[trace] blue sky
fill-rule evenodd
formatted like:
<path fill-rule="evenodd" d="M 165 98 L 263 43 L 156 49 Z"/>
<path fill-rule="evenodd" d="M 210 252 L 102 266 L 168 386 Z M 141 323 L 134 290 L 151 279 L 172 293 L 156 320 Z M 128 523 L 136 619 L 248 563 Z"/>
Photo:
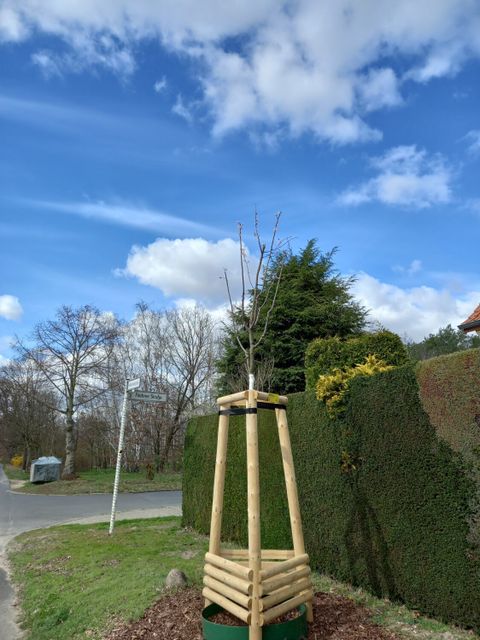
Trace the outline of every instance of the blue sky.
<path fill-rule="evenodd" d="M 480 301 L 480 279 L 477 248 L 480 213 L 480 2 L 473 0 L 438 0 L 431 9 L 410 0 L 399 0 L 393 6 L 378 0 L 324 2 L 263 0 L 223 3 L 218 2 L 105 0 L 99 5 L 91 0 L 26 0 L 22 3 L 0 0 L 0 359 L 10 356 L 9 343 L 13 334 L 27 335 L 36 322 L 52 317 L 59 305 L 90 303 L 129 319 L 140 298 L 161 307 L 194 299 L 216 310 L 226 301 L 220 274 L 227 267 L 234 279 L 238 261 L 235 233 L 238 220 L 250 227 L 256 207 L 267 234 L 277 209 L 283 212 L 281 232 L 297 251 L 312 237 L 324 251 L 337 245 L 336 265 L 344 275 L 358 275 L 352 292 L 371 310 L 371 319 L 415 340 L 449 323 L 459 324 Z"/>

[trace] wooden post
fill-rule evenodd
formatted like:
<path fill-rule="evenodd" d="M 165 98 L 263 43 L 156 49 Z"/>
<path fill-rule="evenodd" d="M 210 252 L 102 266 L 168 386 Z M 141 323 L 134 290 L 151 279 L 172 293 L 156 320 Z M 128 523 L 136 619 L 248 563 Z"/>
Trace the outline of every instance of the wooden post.
<path fill-rule="evenodd" d="M 261 554 L 260 505 L 259 465 L 257 413 L 247 413 L 246 420 L 247 463 L 248 519 L 248 535 L 249 567 L 253 572 L 253 583 L 251 609 L 251 618 L 249 628 L 249 640 L 261 640 L 262 634 L 260 615 L 260 588 Z M 247 408 L 256 410 L 257 404 L 255 391 L 248 390 Z"/>
<path fill-rule="evenodd" d="M 305 555 L 305 549 L 301 518 L 293 458 L 286 414 L 286 410 L 275 409 L 284 472 L 292 535 L 295 556 Z M 307 604 L 307 618 L 308 622 L 313 622 L 313 612 L 311 600 Z"/>
<path fill-rule="evenodd" d="M 210 532 L 209 547 L 209 553 L 216 555 L 220 555 L 220 545 L 222 518 L 223 512 L 224 490 L 228 440 L 229 414 L 223 414 L 219 416 L 219 421 L 215 470 Z M 206 600 L 205 606 L 209 606 L 210 602 Z M 229 407 L 224 405 L 221 409 L 228 409 Z"/>
<path fill-rule="evenodd" d="M 290 439 L 285 409 L 276 407 L 286 404 L 287 398 L 266 394 L 255 390 L 250 386 L 249 390 L 217 399 L 220 409 L 211 520 L 209 550 L 205 555 L 203 596 L 207 605 L 214 602 L 245 622 L 249 627 L 249 640 L 262 640 L 263 626 L 282 613 L 293 609 L 302 603 L 307 603 L 307 617 L 310 623 L 313 619 L 311 601 L 313 597 L 307 556 L 305 550 L 299 504 Z M 293 545 L 293 550 L 271 549 L 261 551 L 260 496 L 258 418 L 257 414 L 258 402 L 263 408 L 275 409 L 285 479 Z M 246 434 L 248 526 L 248 549 L 221 549 L 221 532 L 224 496 L 229 419 L 230 413 L 246 414 Z"/>

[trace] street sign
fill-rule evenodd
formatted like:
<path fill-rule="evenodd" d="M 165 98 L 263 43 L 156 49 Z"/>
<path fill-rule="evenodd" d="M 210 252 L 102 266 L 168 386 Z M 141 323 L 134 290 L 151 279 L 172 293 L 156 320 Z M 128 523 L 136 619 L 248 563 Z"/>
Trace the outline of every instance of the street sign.
<path fill-rule="evenodd" d="M 140 401 L 150 403 L 165 403 L 167 400 L 167 393 L 148 391 L 141 391 L 137 390 L 132 394 L 131 399 L 134 401 Z"/>
<path fill-rule="evenodd" d="M 139 388 L 141 383 L 141 379 L 140 378 L 136 378 L 136 379 L 131 380 L 128 382 L 127 389 L 129 391 L 131 391 Z"/>

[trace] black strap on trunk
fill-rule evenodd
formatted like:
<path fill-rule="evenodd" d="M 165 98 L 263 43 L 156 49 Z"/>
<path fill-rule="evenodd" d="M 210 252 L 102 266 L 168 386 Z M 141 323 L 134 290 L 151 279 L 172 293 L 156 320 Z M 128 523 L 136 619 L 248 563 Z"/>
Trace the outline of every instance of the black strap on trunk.
<path fill-rule="evenodd" d="M 230 415 L 234 416 L 239 415 L 253 414 L 257 414 L 257 408 L 234 407 L 217 411 L 219 415 Z"/>
<path fill-rule="evenodd" d="M 222 409 L 218 411 L 218 415 L 225 415 L 234 416 L 250 414 L 257 414 L 257 408 L 259 409 L 276 410 L 274 409 L 286 410 L 286 406 L 282 404 L 278 404 L 265 402 L 258 402 L 256 408 L 238 407 L 234 407 L 227 409 Z"/>
<path fill-rule="evenodd" d="M 286 410 L 286 405 L 282 404 L 278 404 L 266 402 L 258 402 L 257 404 L 258 408 L 270 410 L 280 409 L 282 410 Z"/>

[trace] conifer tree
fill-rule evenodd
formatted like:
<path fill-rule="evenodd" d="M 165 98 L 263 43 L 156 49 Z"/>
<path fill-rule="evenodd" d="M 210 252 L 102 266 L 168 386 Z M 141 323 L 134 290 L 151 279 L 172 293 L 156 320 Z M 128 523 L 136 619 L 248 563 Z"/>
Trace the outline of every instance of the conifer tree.
<path fill-rule="evenodd" d="M 305 390 L 304 360 L 306 347 L 313 338 L 334 336 L 345 337 L 360 333 L 365 325 L 367 311 L 352 298 L 350 290 L 354 278 L 342 277 L 334 267 L 335 249 L 322 254 L 313 238 L 297 256 L 290 251 L 284 251 L 276 257 L 269 277 L 276 278 L 278 269 L 282 270 L 275 306 L 271 311 L 266 332 L 255 353 L 258 388 L 284 393 L 290 393 Z M 232 323 L 226 330 L 224 341 L 224 354 L 218 364 L 220 375 L 220 392 L 227 392 L 244 388 L 246 376 L 244 356 L 235 336 Z M 243 335 L 239 337 L 247 345 L 247 336 Z"/>

